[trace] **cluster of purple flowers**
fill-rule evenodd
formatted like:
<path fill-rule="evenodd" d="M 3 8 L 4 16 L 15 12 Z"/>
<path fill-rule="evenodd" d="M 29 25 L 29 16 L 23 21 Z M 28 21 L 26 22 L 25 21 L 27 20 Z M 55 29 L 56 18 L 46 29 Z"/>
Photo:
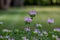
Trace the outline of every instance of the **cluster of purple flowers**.
<path fill-rule="evenodd" d="M 30 17 L 25 17 L 24 21 L 29 23 L 33 21 L 32 20 Z"/>
<path fill-rule="evenodd" d="M 54 19 L 48 18 L 48 22 L 49 24 L 53 24 L 54 23 Z"/>
<path fill-rule="evenodd" d="M 30 31 L 30 28 L 25 28 L 26 31 Z"/>
<path fill-rule="evenodd" d="M 37 12 L 33 10 L 34 11 L 30 11 L 29 14 L 32 20 L 33 18 L 34 17 L 35 17 L 37 13 Z"/>
<path fill-rule="evenodd" d="M 54 28 L 54 31 L 60 32 L 60 28 Z"/>
<path fill-rule="evenodd" d="M 30 17 L 25 17 L 24 21 L 27 23 L 31 23 L 33 19 L 34 16 L 35 18 L 36 12 L 37 11 L 30 11 L 29 13 Z"/>
<path fill-rule="evenodd" d="M 29 15 L 36 15 L 37 12 L 35 11 L 31 11 L 30 10 Z"/>
<path fill-rule="evenodd" d="M 39 36 L 46 36 L 47 37 L 48 36 L 49 37 L 49 32 L 46 31 L 43 31 L 43 29 L 42 29 L 42 25 L 38 23 L 35 25 L 37 28 L 34 29 L 34 31 L 32 31 L 34 34 L 38 34 Z M 25 22 L 30 23 L 33 21 L 33 17 L 35 17 L 37 13 L 36 11 L 31 11 L 29 12 L 30 17 L 25 17 L 25 19 L 24 20 Z M 48 20 L 47 20 L 48 24 L 54 24 L 54 19 L 53 18 L 48 18 Z M 54 38 L 57 38 L 58 36 L 57 36 L 51 33 L 51 35 L 50 36 Z M 54 31 L 57 31 L 60 32 L 60 28 L 56 28 L 54 30 L 52 30 L 54 32 Z M 31 31 L 31 29 L 30 28 L 25 28 L 25 31 Z M 40 27 L 42 30 L 40 30 Z M 51 35 L 52 35 L 52 36 Z M 25 38 L 26 39 L 26 38 Z M 58 40 L 58 39 L 57 39 Z M 60 39 L 59 39 L 60 40 Z"/>
<path fill-rule="evenodd" d="M 30 17 L 25 17 L 24 21 L 29 23 L 32 22 L 33 18 L 34 17 L 36 17 L 34 16 L 38 13 L 37 12 L 33 10 L 34 11 L 30 11 L 29 13 Z M 53 24 L 54 23 L 54 19 L 52 18 L 48 18 L 47 22 L 50 24 Z"/>

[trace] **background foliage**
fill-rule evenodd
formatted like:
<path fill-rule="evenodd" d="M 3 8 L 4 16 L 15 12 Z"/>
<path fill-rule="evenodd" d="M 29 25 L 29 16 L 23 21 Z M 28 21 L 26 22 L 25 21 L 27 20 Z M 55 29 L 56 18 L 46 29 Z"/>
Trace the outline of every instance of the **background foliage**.
<path fill-rule="evenodd" d="M 25 0 L 25 4 L 28 5 L 60 5 L 60 0 Z"/>

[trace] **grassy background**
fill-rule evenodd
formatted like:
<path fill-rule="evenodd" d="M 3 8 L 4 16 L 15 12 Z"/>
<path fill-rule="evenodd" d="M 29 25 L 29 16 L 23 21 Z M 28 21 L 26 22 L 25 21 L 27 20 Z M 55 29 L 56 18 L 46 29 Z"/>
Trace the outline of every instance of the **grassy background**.
<path fill-rule="evenodd" d="M 11 29 L 15 28 L 16 29 L 20 29 L 21 31 L 22 27 L 23 29 L 25 25 L 24 22 L 24 17 L 27 16 L 29 17 L 28 12 L 31 10 L 36 10 L 37 12 L 37 14 L 35 18 L 34 17 L 32 24 L 31 22 L 31 27 L 35 28 L 33 27 L 33 23 L 36 24 L 34 23 L 39 23 L 43 25 L 43 29 L 48 30 L 49 32 L 49 27 L 51 28 L 60 27 L 60 7 L 39 7 L 33 6 L 35 7 L 31 7 L 17 8 L 10 8 L 9 10 L 5 10 L 5 11 L 0 10 L 0 21 L 4 22 L 4 24 L 0 25 L 0 30 L 5 29 Z M 53 27 L 50 27 L 47 22 L 47 19 L 50 17 L 55 19 L 55 23 L 51 26 Z"/>

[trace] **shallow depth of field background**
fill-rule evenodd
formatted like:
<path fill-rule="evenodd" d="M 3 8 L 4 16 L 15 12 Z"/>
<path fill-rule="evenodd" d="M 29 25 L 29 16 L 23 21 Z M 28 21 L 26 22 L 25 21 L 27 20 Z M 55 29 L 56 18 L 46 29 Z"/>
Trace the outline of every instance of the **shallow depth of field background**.
<path fill-rule="evenodd" d="M 28 12 L 31 10 L 33 10 L 37 11 L 37 14 L 33 21 L 33 23 L 41 23 L 44 27 L 44 29 L 48 30 L 49 26 L 47 22 L 47 21 L 49 17 L 54 18 L 55 22 L 53 25 L 53 28 L 58 27 L 60 27 L 60 7 L 42 7 L 38 6 L 40 7 L 36 6 L 32 6 L 34 7 L 25 7 L 24 9 L 18 8 L 11 8 L 8 10 L 2 11 L 1 9 L 0 11 L 1 15 L 0 13 L 0 21 L 4 22 L 2 23 L 4 24 L 0 25 L 1 27 L 0 28 L 3 29 L 5 28 L 6 30 L 6 28 L 11 29 L 13 29 L 13 25 L 15 28 L 19 28 L 20 30 L 21 26 L 22 26 L 26 25 L 24 23 L 24 19 L 27 15 L 29 18 L 28 14 L 29 16 Z"/>
<path fill-rule="evenodd" d="M 51 28 L 48 24 L 47 21 L 49 17 L 54 18 L 55 21 L 53 25 L 52 24 L 52 28 L 56 28 L 60 28 L 60 5 L 59 7 L 60 2 L 60 0 L 58 4 L 52 4 L 52 5 L 47 3 L 47 4 L 43 4 L 45 3 L 44 1 L 42 6 L 42 3 L 41 6 L 36 4 L 37 5 L 33 4 L 31 6 L 31 3 L 26 6 L 20 7 L 21 6 L 16 7 L 16 5 L 12 7 L 11 7 L 7 10 L 3 9 L 5 10 L 0 10 L 0 21 L 4 23 L 1 25 L 0 26 L 0 32 L 1 34 L 1 30 L 4 29 L 8 29 L 12 30 L 15 29 L 19 29 L 19 30 L 23 29 L 25 24 L 24 25 L 24 20 L 25 16 L 28 16 L 29 18 L 29 16 L 28 12 L 32 10 L 33 10 L 37 11 L 37 15 L 35 16 L 31 25 L 31 27 L 35 28 L 34 27 L 33 24 L 38 23 L 42 24 L 44 30 L 50 31 L 49 28 Z M 27 4 L 26 2 L 25 6 Z M 59 36 L 60 38 L 60 33 Z"/>

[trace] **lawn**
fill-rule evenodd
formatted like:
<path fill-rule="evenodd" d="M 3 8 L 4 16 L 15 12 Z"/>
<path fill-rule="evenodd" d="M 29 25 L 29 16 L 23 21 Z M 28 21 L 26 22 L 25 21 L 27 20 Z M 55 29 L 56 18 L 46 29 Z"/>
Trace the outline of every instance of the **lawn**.
<path fill-rule="evenodd" d="M 1 34 L 2 29 L 10 29 L 11 30 L 16 29 L 23 30 L 25 27 L 24 19 L 27 15 L 28 18 L 29 16 L 28 12 L 31 10 L 33 10 L 37 11 L 37 15 L 34 17 L 33 21 L 30 26 L 30 28 L 34 29 L 36 27 L 32 25 L 36 25 L 34 24 L 38 23 L 42 24 L 44 30 L 51 31 L 48 29 L 55 28 L 60 28 L 60 7 L 27 7 L 23 8 L 10 8 L 9 10 L 5 10 L 5 11 L 0 10 L 0 21 L 4 23 L 1 25 L 0 26 L 0 36 L 2 33 Z M 50 26 L 47 22 L 47 21 L 49 17 L 54 18 L 54 22 L 55 20 L 54 25 L 53 23 L 51 28 Z M 59 36 L 60 38 L 60 33 Z M 18 35 L 16 36 L 17 37 L 18 37 Z M 14 38 L 16 39 L 17 40 L 17 38 Z M 19 40 L 21 39 L 18 38 Z M 13 36 L 14 36 L 14 35 L 13 34 Z"/>

